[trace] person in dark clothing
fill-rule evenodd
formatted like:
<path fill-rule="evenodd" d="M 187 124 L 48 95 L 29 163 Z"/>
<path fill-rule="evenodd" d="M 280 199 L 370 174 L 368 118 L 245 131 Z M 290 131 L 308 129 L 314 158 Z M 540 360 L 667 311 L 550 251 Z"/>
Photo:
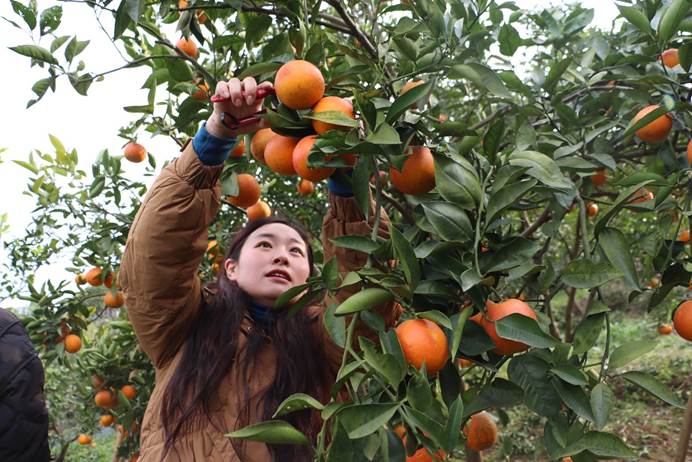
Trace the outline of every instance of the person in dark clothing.
<path fill-rule="evenodd" d="M 20 320 L 13 314 L 0 307 L 0 462 L 41 462 L 50 460 L 50 452 L 48 442 L 48 414 L 43 396 L 44 372 L 42 364 Z"/>

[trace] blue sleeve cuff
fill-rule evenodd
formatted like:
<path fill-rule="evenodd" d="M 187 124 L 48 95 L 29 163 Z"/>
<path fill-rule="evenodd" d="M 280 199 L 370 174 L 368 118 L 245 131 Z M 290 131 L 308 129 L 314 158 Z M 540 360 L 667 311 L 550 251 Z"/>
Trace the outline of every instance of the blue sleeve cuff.
<path fill-rule="evenodd" d="M 327 181 L 327 185 L 329 190 L 334 194 L 341 197 L 353 197 L 353 192 L 351 184 L 345 181 L 344 174 L 351 178 L 353 170 L 351 169 L 344 173 L 338 171 L 330 176 Z"/>
<path fill-rule="evenodd" d="M 219 138 L 209 133 L 206 129 L 206 122 L 203 122 L 192 141 L 193 147 L 201 162 L 206 165 L 215 166 L 222 164 L 228 156 L 230 151 L 234 148 L 237 143 L 237 137 L 227 138 Z"/>

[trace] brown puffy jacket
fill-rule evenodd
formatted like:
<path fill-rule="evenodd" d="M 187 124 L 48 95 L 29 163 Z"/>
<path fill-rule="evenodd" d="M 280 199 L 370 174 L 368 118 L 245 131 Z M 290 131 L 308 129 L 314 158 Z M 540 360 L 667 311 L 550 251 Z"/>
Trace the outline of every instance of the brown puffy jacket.
<path fill-rule="evenodd" d="M 127 310 L 141 347 L 151 360 L 156 371 L 156 383 L 145 413 L 141 430 L 140 462 L 160 462 L 163 454 L 164 436 L 160 415 L 163 393 L 180 360 L 185 342 L 202 300 L 202 287 L 197 272 L 207 246 L 207 229 L 220 207 L 220 189 L 218 181 L 223 166 L 206 166 L 200 162 L 189 142 L 181 155 L 164 169 L 147 194 L 132 224 L 121 265 L 119 280 L 125 295 Z M 220 404 L 213 410 L 212 422 L 221 423 L 224 433 L 210 425 L 190 437 L 181 439 L 166 456 L 166 461 L 221 461 L 266 462 L 270 460 L 266 444 L 247 442 L 244 458 L 239 458 L 225 433 L 235 430 L 239 411 L 236 398 L 242 389 L 233 367 L 219 389 Z M 330 194 L 328 212 L 323 221 L 322 234 L 325 261 L 336 255 L 342 275 L 363 266 L 367 255 L 333 246 L 329 238 L 347 235 L 363 235 L 371 232 L 371 226 L 365 221 L 354 200 Z M 257 371 L 249 387 L 252 394 L 272 383 L 275 375 L 273 346 L 270 341 L 259 356 L 253 369 Z M 343 350 L 334 344 L 320 320 L 313 323 L 330 363 L 325 367 L 338 368 Z M 389 326 L 399 316 L 400 306 L 391 304 L 379 309 Z M 337 302 L 346 298 L 359 288 L 354 286 L 342 290 L 337 296 Z M 388 219 L 383 213 L 379 235 L 387 236 Z M 322 304 L 307 308 L 321 318 L 325 308 Z M 362 325 L 358 325 L 357 335 L 373 335 Z M 251 321 L 247 318 L 240 332 L 252 329 Z M 241 359 L 245 336 L 239 336 L 239 350 Z M 261 419 L 257 416 L 250 415 L 251 423 Z"/>

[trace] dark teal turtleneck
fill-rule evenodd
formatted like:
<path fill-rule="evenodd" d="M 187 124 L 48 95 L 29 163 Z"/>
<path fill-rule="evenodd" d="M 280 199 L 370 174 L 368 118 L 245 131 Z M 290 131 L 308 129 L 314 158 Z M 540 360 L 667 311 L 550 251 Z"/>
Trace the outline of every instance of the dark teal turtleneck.
<path fill-rule="evenodd" d="M 266 331 L 269 331 L 274 325 L 279 315 L 279 311 L 265 305 L 260 304 L 254 301 L 251 301 L 249 307 L 249 312 L 254 321 Z"/>

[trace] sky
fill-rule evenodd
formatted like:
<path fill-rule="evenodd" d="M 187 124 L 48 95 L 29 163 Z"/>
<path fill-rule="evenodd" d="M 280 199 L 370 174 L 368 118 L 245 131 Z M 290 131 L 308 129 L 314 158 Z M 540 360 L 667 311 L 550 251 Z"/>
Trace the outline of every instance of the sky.
<path fill-rule="evenodd" d="M 0 88 L 4 88 L 2 118 L 0 126 L 0 148 L 7 148 L 0 156 L 0 182 L 3 191 L 0 215 L 7 212 L 10 231 L 0 237 L 0 262 L 3 258 L 2 241 L 20 235 L 31 221 L 32 199 L 22 195 L 31 173 L 10 161 L 27 159 L 33 149 L 54 153 L 48 134 L 56 135 L 68 150 L 74 148 L 79 152 L 80 168 L 88 172 L 92 163 L 100 151 L 106 148 L 113 154 L 120 152 L 127 140 L 117 137 L 118 129 L 133 119 L 133 115 L 124 111 L 122 106 L 146 104 L 146 92 L 140 89 L 148 74 L 146 68 L 125 69 L 106 76 L 105 81 L 93 83 L 87 97 L 77 94 L 64 77 L 58 79 L 56 94 L 49 91 L 40 102 L 26 110 L 26 103 L 35 96 L 31 89 L 34 82 L 47 76 L 46 69 L 29 67 L 29 59 L 12 52 L 8 47 L 33 43 L 34 38 L 26 31 L 21 31 L 0 18 L 0 35 L 4 46 L 0 48 L 0 61 L 4 70 L 0 75 Z M 78 39 L 91 41 L 79 58 L 87 63 L 87 70 L 96 73 L 112 69 L 125 63 L 108 37 L 93 19 L 92 9 L 83 4 L 62 2 L 63 18 L 59 33 L 74 35 L 76 30 Z M 178 148 L 173 141 L 162 136 L 151 138 L 146 133 L 137 140 L 156 156 L 157 166 L 177 156 Z M 581 6 L 595 9 L 594 25 L 609 30 L 617 13 L 616 5 L 610 0 L 581 0 Z M 36 278 L 39 282 L 48 277 L 70 277 L 62 269 L 62 265 L 52 265 L 39 271 Z M 0 16 L 9 18 L 20 24 L 24 23 L 13 11 L 9 1 L 1 1 Z M 132 178 L 139 178 L 146 165 L 123 162 L 125 173 Z M 514 0 L 518 7 L 532 9 L 548 2 L 533 0 Z M 112 17 L 104 13 L 102 20 L 106 30 L 112 31 Z M 42 10 L 58 3 L 50 0 L 40 0 L 38 9 Z M 40 45 L 48 49 L 50 42 L 40 41 Z M 141 177 L 149 185 L 154 179 Z"/>

